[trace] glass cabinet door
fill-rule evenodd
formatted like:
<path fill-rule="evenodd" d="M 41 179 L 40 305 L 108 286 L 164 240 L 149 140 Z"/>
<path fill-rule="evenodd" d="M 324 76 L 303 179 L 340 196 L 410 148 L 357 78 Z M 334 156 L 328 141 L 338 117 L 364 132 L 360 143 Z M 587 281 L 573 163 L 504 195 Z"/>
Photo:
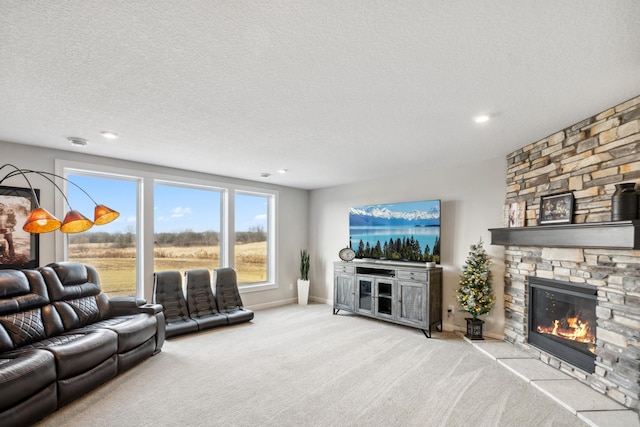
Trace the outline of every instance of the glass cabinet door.
<path fill-rule="evenodd" d="M 393 317 L 393 282 L 384 280 L 378 280 L 376 283 L 376 295 L 377 299 L 376 310 L 376 314 L 386 316 Z"/>
<path fill-rule="evenodd" d="M 357 299 L 358 311 L 365 311 L 371 313 L 372 309 L 373 296 L 372 292 L 374 279 L 370 278 L 358 278 L 357 282 L 358 282 L 357 290 L 358 292 Z"/>

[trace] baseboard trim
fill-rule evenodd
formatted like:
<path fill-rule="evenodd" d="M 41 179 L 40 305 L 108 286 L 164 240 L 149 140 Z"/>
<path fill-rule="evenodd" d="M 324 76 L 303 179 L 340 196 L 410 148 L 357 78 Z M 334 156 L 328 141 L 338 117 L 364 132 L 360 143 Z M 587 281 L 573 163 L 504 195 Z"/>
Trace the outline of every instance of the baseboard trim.
<path fill-rule="evenodd" d="M 297 298 L 288 298 L 290 299 L 283 300 L 273 301 L 265 303 L 252 305 L 245 307 L 253 311 L 259 310 L 277 307 L 293 304 L 297 304 Z"/>

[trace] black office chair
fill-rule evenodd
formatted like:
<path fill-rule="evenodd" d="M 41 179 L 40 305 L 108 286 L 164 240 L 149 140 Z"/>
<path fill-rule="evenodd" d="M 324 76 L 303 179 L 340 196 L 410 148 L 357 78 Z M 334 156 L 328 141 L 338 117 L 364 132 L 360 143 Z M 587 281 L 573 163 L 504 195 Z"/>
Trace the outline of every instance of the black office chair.
<path fill-rule="evenodd" d="M 223 326 L 228 324 L 228 318 L 219 312 L 217 306 L 212 290 L 211 285 L 210 272 L 206 269 L 198 269 L 194 270 L 189 270 L 185 272 L 187 303 L 190 317 L 198 324 L 199 330 L 202 330 L 219 326 Z"/>
<path fill-rule="evenodd" d="M 184 296 L 182 286 L 182 277 L 181 272 L 177 271 L 162 271 L 154 273 L 154 285 L 153 302 L 163 305 L 166 325 L 166 338 L 182 334 L 198 331 L 198 323 L 194 320 L 190 318 L 188 308 Z"/>
<path fill-rule="evenodd" d="M 215 296 L 219 311 L 227 316 L 230 324 L 235 324 L 250 321 L 254 318 L 254 314 L 251 310 L 244 308 L 238 289 L 236 271 L 232 268 L 220 268 L 215 270 Z"/>

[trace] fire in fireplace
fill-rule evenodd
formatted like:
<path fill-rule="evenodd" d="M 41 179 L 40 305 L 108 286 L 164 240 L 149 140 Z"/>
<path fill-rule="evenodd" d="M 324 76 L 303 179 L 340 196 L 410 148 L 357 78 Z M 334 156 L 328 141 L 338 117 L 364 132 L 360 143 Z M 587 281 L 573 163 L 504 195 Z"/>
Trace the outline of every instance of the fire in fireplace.
<path fill-rule="evenodd" d="M 592 320 L 586 320 L 584 314 L 580 312 L 576 312 L 571 308 L 568 313 L 563 318 L 552 320 L 552 324 L 546 327 L 541 325 L 537 326 L 536 331 L 543 334 L 548 334 L 568 340 L 591 344 L 588 349 L 595 354 L 595 335 L 593 331 Z"/>
<path fill-rule="evenodd" d="M 588 372 L 593 373 L 595 369 L 595 339 L 596 317 L 595 313 L 596 301 L 596 288 L 591 286 L 534 277 L 529 277 L 529 319 L 528 342 L 567 362 Z"/>

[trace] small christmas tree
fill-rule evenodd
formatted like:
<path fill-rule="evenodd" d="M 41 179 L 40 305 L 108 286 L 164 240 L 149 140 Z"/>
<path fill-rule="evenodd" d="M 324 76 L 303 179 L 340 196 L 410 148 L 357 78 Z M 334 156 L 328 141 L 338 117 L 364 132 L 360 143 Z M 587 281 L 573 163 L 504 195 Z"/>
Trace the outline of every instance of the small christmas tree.
<path fill-rule="evenodd" d="M 463 268 L 462 274 L 460 278 L 460 285 L 456 292 L 457 299 L 463 311 L 470 313 L 474 321 L 481 315 L 489 313 L 494 303 L 494 298 L 492 290 L 492 275 L 489 269 L 491 263 L 488 255 L 484 249 L 482 239 L 478 243 L 470 246 L 469 256 Z"/>

